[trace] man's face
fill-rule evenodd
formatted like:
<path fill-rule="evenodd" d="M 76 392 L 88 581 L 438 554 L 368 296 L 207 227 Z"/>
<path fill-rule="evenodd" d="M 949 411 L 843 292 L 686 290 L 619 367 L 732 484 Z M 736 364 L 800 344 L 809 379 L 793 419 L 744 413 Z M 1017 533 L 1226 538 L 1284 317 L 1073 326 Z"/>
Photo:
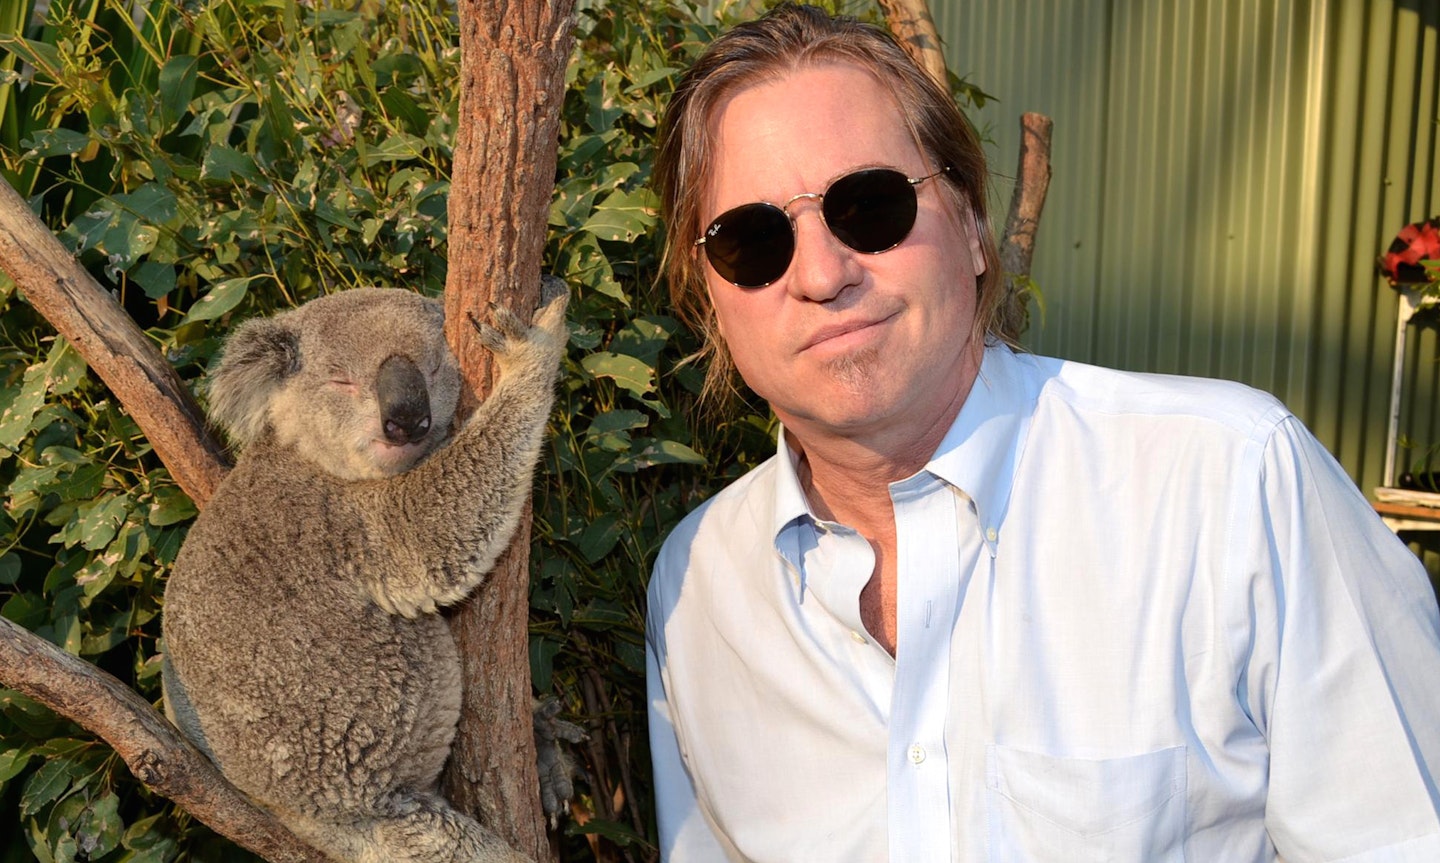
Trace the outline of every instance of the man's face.
<path fill-rule="evenodd" d="M 951 182 L 941 176 L 918 184 L 918 212 L 914 228 L 899 246 L 876 255 L 852 251 L 825 228 L 817 199 L 800 199 L 788 206 L 796 236 L 794 256 L 784 276 L 762 288 L 739 288 L 703 264 L 720 329 L 739 372 L 751 388 L 769 402 L 779 418 L 798 435 L 828 434 L 854 438 L 921 434 L 955 414 L 978 370 L 979 352 L 971 343 L 976 278 L 986 267 L 972 216 L 954 213 L 941 183 Z M 857 66 L 836 63 L 807 68 L 743 88 L 721 103 L 709 125 L 716 157 L 709 190 L 701 209 L 703 225 L 735 206 L 762 201 L 783 205 L 797 194 L 823 192 L 833 180 L 862 168 L 891 167 L 912 178 L 932 174 L 942 166 L 929 164 L 903 123 L 896 103 L 874 77 Z"/>

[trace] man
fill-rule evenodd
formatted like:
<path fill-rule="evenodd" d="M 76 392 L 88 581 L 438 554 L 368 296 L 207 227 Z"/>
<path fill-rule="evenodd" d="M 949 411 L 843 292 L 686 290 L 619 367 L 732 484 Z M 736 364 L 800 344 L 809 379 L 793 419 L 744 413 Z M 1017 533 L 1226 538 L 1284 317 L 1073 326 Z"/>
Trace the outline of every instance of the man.
<path fill-rule="evenodd" d="M 985 167 L 976 138 L 950 100 L 881 31 L 805 8 L 783 7 L 718 39 L 683 80 L 668 111 L 657 172 L 670 231 L 668 270 L 677 307 L 711 342 L 713 387 L 723 387 L 732 366 L 784 424 L 777 455 L 696 510 L 666 541 L 650 584 L 648 638 L 651 728 L 662 851 L 668 860 L 839 861 L 1440 861 L 1440 628 L 1433 593 L 1416 558 L 1386 530 L 1333 459 L 1275 399 L 1232 383 L 1115 372 L 1016 353 L 1004 344 L 1009 317 L 984 208 Z"/>

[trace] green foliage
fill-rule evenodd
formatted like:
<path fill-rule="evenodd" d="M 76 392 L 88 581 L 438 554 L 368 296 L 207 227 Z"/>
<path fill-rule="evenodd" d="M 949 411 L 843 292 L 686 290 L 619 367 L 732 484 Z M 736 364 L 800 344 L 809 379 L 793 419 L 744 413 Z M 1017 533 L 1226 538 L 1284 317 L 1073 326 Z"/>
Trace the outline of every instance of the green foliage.
<path fill-rule="evenodd" d="M 459 76 L 453 9 L 365 0 L 349 8 L 291 0 L 53 0 L 40 21 L 29 0 L 0 0 L 0 168 L 204 397 L 204 373 L 225 333 L 239 320 L 357 284 L 401 285 L 437 294 L 445 283 L 446 212 Z M 671 316 L 658 273 L 661 232 L 650 177 L 656 122 L 677 76 L 718 30 L 689 5 L 653 0 L 591 0 L 578 10 L 576 51 L 568 70 L 546 268 L 572 285 L 570 351 L 535 492 L 530 657 L 536 689 L 557 695 L 592 735 L 582 750 L 583 793 L 560 846 L 565 859 L 653 860 L 654 827 L 644 711 L 643 592 L 658 545 L 672 526 L 704 498 L 773 453 L 773 423 L 764 411 L 698 423 L 694 410 L 703 371 L 686 362 L 699 345 Z M 0 613 L 117 676 L 158 705 L 159 608 L 163 582 L 195 511 L 130 420 L 74 352 L 0 277 Z M 0 835 L 25 838 L 0 848 L 0 861 L 252 861 L 133 780 L 114 754 L 86 732 L 18 694 L 0 690 Z M 962 97 L 984 99 L 983 92 L 960 81 Z"/>
<path fill-rule="evenodd" d="M 1 7 L 0 80 L 0 167 L 185 375 L 197 383 L 227 329 L 240 319 L 358 283 L 404 285 L 437 294 L 445 284 L 445 218 L 458 72 L 455 26 L 442 10 L 366 2 L 353 9 L 313 8 L 285 0 L 219 0 L 209 3 L 54 0 L 42 22 Z M 0 484 L 6 488 L 0 533 L 0 613 L 123 679 L 158 706 L 159 610 L 163 581 L 196 510 L 154 456 L 145 438 L 68 345 L 8 288 L 0 299 Z M 137 784 L 109 748 L 25 698 L 4 692 L 0 708 L 0 835 L 17 838 L 0 851 L 0 860 L 211 861 L 252 860 Z"/>

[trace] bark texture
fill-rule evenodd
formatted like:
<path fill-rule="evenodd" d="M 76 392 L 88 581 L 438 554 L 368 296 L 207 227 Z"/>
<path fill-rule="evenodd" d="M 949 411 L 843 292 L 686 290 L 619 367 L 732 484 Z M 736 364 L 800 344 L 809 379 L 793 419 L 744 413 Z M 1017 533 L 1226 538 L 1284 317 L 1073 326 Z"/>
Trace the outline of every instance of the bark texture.
<path fill-rule="evenodd" d="M 469 317 L 485 318 L 489 303 L 507 306 L 527 317 L 538 304 L 542 258 L 555 170 L 564 75 L 573 44 L 573 0 L 507 3 L 502 0 L 460 0 L 462 83 L 449 208 L 449 265 L 446 292 L 447 336 L 476 395 L 482 398 L 493 388 L 491 360 L 474 336 Z M 450 618 L 465 664 L 465 691 L 461 723 L 445 781 L 445 792 L 455 806 L 480 818 L 517 849 L 539 860 L 551 857 L 538 800 L 528 655 L 528 568 L 529 520 L 527 516 L 485 585 Z"/>
<path fill-rule="evenodd" d="M 880 0 L 880 5 L 884 12 L 889 29 L 914 61 L 931 75 L 945 90 L 949 90 L 948 75 L 941 42 L 926 0 Z"/>
<path fill-rule="evenodd" d="M 171 365 L 122 308 L 67 251 L 10 185 L 0 180 L 0 267 L 16 283 L 26 300 L 66 338 L 115 395 L 145 435 L 175 480 L 199 507 L 203 507 L 229 468 L 223 446 L 207 430 L 202 411 Z"/>
<path fill-rule="evenodd" d="M 1051 176 L 1050 152 L 1053 121 L 1043 114 L 1030 112 L 1021 115 L 1021 147 L 1015 188 L 1001 244 L 1000 253 L 1002 269 L 1012 281 L 1016 276 L 1028 276 L 1031 268 L 1037 231 Z"/>
<path fill-rule="evenodd" d="M 108 743 L 120 755 L 136 778 L 154 791 L 176 802 L 193 816 L 236 843 L 275 863 L 324 863 L 330 859 L 302 842 L 225 780 L 216 767 L 145 700 L 114 677 L 73 656 L 6 619 L 0 617 L 0 683 L 22 693 L 82 725 Z"/>

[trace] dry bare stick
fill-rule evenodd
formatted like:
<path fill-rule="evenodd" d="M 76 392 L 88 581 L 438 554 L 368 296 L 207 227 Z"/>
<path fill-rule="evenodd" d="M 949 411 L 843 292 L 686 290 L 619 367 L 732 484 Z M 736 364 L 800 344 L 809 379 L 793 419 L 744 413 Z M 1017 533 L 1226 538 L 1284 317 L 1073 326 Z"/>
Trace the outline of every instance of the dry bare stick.
<path fill-rule="evenodd" d="M 1028 111 L 1021 116 L 1021 146 L 1015 186 L 1010 209 L 1000 246 L 1001 269 L 1005 275 L 1007 291 L 1013 292 L 1019 289 L 1019 281 L 1028 277 L 1031 269 L 1037 231 L 1051 176 L 1050 152 L 1053 123 L 1048 116 Z M 1002 333 L 1017 338 L 1024 317 L 1017 314 L 1016 319 L 1002 322 Z M 1008 304 L 1018 312 L 1019 304 Z"/>
<path fill-rule="evenodd" d="M 1029 276 L 1038 226 L 1050 179 L 1050 152 L 1052 121 L 1040 113 L 1024 113 L 1021 118 L 1022 140 L 1017 180 L 1005 229 L 1000 242 L 1001 269 L 1005 275 L 1004 289 L 1012 295 L 1018 291 L 1020 282 Z M 912 59 L 948 91 L 949 83 L 942 47 L 926 0 L 879 0 L 889 28 Z M 1001 305 L 1000 333 L 1017 339 L 1026 324 L 1023 306 L 1017 302 L 1008 302 Z"/>
<path fill-rule="evenodd" d="M 86 728 L 107 742 L 124 761 L 137 779 L 159 794 L 169 798 L 217 832 L 274 863 L 326 863 L 331 859 L 305 844 L 223 778 L 217 768 L 146 701 L 119 680 L 6 619 L 0 618 L 0 684 L 19 691 Z"/>
<path fill-rule="evenodd" d="M 173 368 L 129 316 L 57 240 L 16 191 L 0 179 L 0 267 L 15 282 L 27 301 L 68 341 L 111 390 L 125 411 L 134 419 L 174 479 L 199 507 L 203 507 L 229 468 L 223 447 L 206 429 L 203 413 Z"/>
<path fill-rule="evenodd" d="M 492 389 L 491 360 L 475 337 L 467 317 L 485 318 L 491 301 L 526 315 L 538 304 L 542 260 L 555 173 L 565 71 L 573 45 L 573 0 L 535 0 L 514 4 L 501 0 L 459 0 L 461 87 L 449 206 L 448 271 L 445 299 L 448 338 L 469 384 L 482 397 Z M 458 808 L 479 817 L 516 849 L 540 860 L 552 857 L 539 804 L 528 653 L 528 556 L 530 521 L 528 505 L 521 525 L 480 591 L 450 617 L 464 663 L 462 716 L 444 782 L 445 794 Z"/>
<path fill-rule="evenodd" d="M 889 28 L 901 45 L 918 65 L 925 70 L 948 92 L 949 88 L 947 70 L 940 39 L 926 0 L 879 0 Z"/>

